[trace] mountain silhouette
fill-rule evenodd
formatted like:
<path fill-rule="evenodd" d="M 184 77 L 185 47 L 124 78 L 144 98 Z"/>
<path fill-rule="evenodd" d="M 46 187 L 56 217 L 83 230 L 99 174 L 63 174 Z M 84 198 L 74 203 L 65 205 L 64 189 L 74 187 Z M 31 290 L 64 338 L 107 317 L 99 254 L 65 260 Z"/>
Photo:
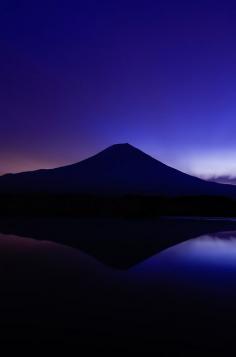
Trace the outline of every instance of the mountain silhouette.
<path fill-rule="evenodd" d="M 89 158 L 77 163 L 59 168 L 26 172 L 15 174 L 7 174 L 0 177 L 0 193 L 35 193 L 39 192 L 52 193 L 68 193 L 85 194 L 108 195 L 122 195 L 127 194 L 181 196 L 184 195 L 214 195 L 221 196 L 236 197 L 236 187 L 217 183 L 209 182 L 203 180 L 181 172 L 162 163 L 129 144 L 115 144 Z"/>

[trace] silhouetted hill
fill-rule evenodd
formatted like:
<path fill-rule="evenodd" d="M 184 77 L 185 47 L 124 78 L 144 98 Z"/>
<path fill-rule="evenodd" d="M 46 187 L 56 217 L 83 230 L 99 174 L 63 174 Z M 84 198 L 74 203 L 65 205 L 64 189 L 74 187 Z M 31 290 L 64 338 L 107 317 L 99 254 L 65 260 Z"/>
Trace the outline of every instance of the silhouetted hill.
<path fill-rule="evenodd" d="M 74 194 L 119 195 L 133 194 L 140 195 L 173 196 L 200 195 L 221 196 L 236 197 L 236 187 L 229 185 L 224 185 L 216 183 L 208 182 L 181 172 L 168 166 L 153 158 L 136 148 L 128 144 L 116 144 L 89 158 L 73 165 L 47 170 L 41 170 L 16 174 L 8 174 L 0 177 L 0 193 L 45 193 Z"/>

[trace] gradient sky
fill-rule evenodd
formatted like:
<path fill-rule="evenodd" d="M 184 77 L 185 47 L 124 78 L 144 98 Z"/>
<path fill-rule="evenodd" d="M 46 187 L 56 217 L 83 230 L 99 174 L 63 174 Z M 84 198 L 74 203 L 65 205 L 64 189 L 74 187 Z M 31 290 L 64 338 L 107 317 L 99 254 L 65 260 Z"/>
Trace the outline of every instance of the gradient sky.
<path fill-rule="evenodd" d="M 189 1 L 148 0 L 142 1 L 101 1 L 23 0 L 19 1 L 1 0 L 0 5 L 0 44 L 1 48 L 0 63 L 1 72 L 0 87 L 0 173 L 54 167 L 81 160 L 114 143 L 129 142 L 162 161 L 185 172 L 206 177 L 214 175 L 236 176 L 236 3 L 232 1 Z"/>

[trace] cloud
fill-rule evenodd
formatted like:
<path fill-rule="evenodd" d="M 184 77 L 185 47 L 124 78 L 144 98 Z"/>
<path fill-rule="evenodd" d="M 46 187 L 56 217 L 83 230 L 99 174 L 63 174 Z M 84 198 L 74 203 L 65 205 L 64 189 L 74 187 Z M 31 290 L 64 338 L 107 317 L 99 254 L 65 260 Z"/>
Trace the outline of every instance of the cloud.
<path fill-rule="evenodd" d="M 208 177 L 207 181 L 215 182 L 219 183 L 226 184 L 236 185 L 236 177 L 234 176 L 226 175 L 222 175 L 220 176 L 216 176 Z"/>

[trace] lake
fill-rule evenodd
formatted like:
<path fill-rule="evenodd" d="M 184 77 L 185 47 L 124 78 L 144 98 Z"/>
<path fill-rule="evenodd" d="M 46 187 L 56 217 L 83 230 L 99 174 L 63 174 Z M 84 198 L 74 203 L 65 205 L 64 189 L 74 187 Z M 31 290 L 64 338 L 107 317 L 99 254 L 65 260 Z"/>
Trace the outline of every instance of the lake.
<path fill-rule="evenodd" d="M 124 221 L 30 220 L 0 220 L 0 267 L 0 315 L 1 339 L 9 341 L 48 341 L 58 343 L 62 341 L 73 343 L 98 345 L 103 344 L 120 345 L 124 343 L 149 345 L 158 344 L 159 350 L 187 349 L 191 351 L 218 350 L 234 343 L 236 323 L 236 224 L 235 220 L 181 219 L 166 219 L 154 221 Z"/>

